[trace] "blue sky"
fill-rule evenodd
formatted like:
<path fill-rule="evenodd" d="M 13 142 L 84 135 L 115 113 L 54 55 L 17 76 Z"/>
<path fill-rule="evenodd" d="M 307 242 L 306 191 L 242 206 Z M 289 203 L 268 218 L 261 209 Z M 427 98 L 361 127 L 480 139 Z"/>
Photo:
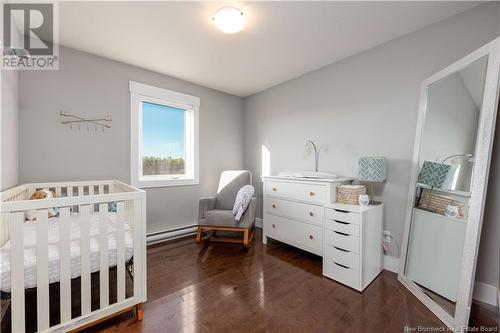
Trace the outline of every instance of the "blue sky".
<path fill-rule="evenodd" d="M 184 110 L 161 105 L 143 102 L 143 156 L 149 156 L 166 157 L 170 156 L 174 158 L 185 156 L 184 141 L 184 131 L 185 123 Z"/>

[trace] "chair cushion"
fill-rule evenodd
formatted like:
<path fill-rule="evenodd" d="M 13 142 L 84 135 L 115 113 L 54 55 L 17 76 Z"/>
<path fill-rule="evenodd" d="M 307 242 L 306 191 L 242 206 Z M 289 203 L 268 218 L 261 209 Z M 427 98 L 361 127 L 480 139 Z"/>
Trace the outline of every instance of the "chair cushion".
<path fill-rule="evenodd" d="M 205 212 L 202 220 L 199 225 L 208 226 L 231 227 L 246 228 L 250 226 L 244 225 L 236 220 L 235 219 L 232 213 L 232 210 L 225 210 L 216 209 L 212 210 L 209 210 Z"/>
<path fill-rule="evenodd" d="M 248 171 L 225 171 L 221 174 L 217 196 L 216 205 L 216 209 L 231 210 L 233 209 L 238 191 L 245 185 L 251 185 L 251 173 Z"/>

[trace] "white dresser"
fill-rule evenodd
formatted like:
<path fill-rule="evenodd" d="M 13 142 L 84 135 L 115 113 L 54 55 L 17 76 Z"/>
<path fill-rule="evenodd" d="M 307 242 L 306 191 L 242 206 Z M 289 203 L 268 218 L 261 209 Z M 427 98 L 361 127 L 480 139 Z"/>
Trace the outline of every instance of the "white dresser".
<path fill-rule="evenodd" d="M 383 205 L 363 207 L 359 206 L 335 203 L 325 205 L 323 265 L 323 275 L 346 285 L 359 291 L 364 290 L 383 269 L 382 241 L 383 225 Z"/>
<path fill-rule="evenodd" d="M 323 257 L 323 239 L 324 205 L 336 201 L 336 189 L 338 185 L 349 183 L 351 179 L 346 178 L 326 179 L 311 179 L 284 177 L 263 177 L 264 187 L 263 244 L 266 244 L 269 237 Z"/>

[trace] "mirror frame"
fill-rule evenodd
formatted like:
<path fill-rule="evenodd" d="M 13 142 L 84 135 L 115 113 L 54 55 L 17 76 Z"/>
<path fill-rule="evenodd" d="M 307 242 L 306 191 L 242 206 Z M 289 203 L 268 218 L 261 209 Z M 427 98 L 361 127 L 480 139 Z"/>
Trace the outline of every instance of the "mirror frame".
<path fill-rule="evenodd" d="M 479 243 L 485 203 L 492 149 L 495 130 L 499 93 L 500 65 L 500 37 L 499 37 L 423 81 L 421 85 L 420 101 L 411 171 L 410 185 L 406 213 L 398 280 L 446 325 L 455 331 L 466 331 L 468 326 Z M 477 134 L 475 154 L 475 163 L 473 171 L 467 225 L 465 233 L 465 241 L 459 279 L 457 300 L 453 317 L 420 289 L 417 284 L 405 276 L 405 271 L 411 227 L 412 213 L 414 207 L 415 191 L 420 165 L 420 155 L 427 105 L 427 98 L 429 86 L 433 83 L 451 74 L 459 71 L 475 61 L 488 55 L 488 59 L 482 107 L 480 111 L 479 125 Z"/>

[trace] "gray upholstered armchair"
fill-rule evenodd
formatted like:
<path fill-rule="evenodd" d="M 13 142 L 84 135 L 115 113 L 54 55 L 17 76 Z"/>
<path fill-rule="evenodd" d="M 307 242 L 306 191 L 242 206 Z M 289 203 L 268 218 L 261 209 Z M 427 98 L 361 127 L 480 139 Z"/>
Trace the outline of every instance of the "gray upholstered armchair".
<path fill-rule="evenodd" d="M 235 220 L 232 211 L 239 189 L 245 185 L 252 185 L 252 174 L 247 170 L 237 171 L 223 171 L 220 177 L 217 195 L 213 197 L 209 197 L 201 198 L 199 202 L 199 209 L 198 228 L 196 240 L 200 242 L 204 240 L 220 241 L 224 242 L 241 243 L 248 247 L 254 236 L 255 221 L 256 199 L 252 198 L 248 207 L 239 221 Z M 217 231 L 235 231 L 243 233 L 243 239 L 222 237 L 215 236 Z M 204 231 L 209 231 L 212 233 L 207 237 L 203 237 Z"/>

